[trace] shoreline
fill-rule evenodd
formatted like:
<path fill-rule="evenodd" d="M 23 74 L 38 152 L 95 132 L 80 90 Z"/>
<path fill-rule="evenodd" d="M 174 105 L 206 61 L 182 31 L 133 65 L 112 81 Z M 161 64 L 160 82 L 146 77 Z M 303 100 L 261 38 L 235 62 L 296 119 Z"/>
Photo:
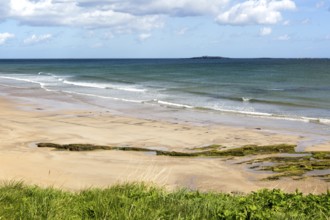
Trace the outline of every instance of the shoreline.
<path fill-rule="evenodd" d="M 9 87 L 2 87 L 0 90 L 0 95 L 10 97 L 11 100 L 17 102 L 23 111 L 55 112 L 59 111 L 62 112 L 71 111 L 69 112 L 81 111 L 92 112 L 99 115 L 110 115 L 122 117 L 162 122 L 176 124 L 185 124 L 189 126 L 206 127 L 215 127 L 236 128 L 246 130 L 252 130 L 263 131 L 280 135 L 300 137 L 297 143 L 297 151 L 327 151 L 330 147 L 330 126 L 309 122 L 281 119 L 274 119 L 235 114 L 231 113 L 223 113 L 193 109 L 170 108 L 165 106 L 158 106 L 140 103 L 128 103 L 117 100 L 104 100 L 104 103 L 99 103 L 100 100 L 96 101 L 89 97 L 80 96 L 76 94 L 54 91 L 49 91 L 42 88 L 33 88 L 17 87 L 19 90 Z"/>
<path fill-rule="evenodd" d="M 182 187 L 204 191 L 238 192 L 249 192 L 264 188 L 278 188 L 292 193 L 296 188 L 307 193 L 311 192 L 318 193 L 325 192 L 329 187 L 329 183 L 313 178 L 296 181 L 281 180 L 268 182 L 259 180 L 267 173 L 257 173 L 241 165 L 237 165 L 219 158 L 171 158 L 163 156 L 157 158 L 147 153 L 111 151 L 77 152 L 58 151 L 36 148 L 34 144 L 40 142 L 52 142 L 60 144 L 81 143 L 116 145 L 130 147 L 155 147 L 168 150 L 182 150 L 195 147 L 201 147 L 213 144 L 219 144 L 231 147 L 243 146 L 250 144 L 262 145 L 273 144 L 296 144 L 303 139 L 302 137 L 249 128 L 214 125 L 195 125 L 191 123 L 167 122 L 163 120 L 145 119 L 116 115 L 112 112 L 102 111 L 96 108 L 90 109 L 82 107 L 75 110 L 58 109 L 48 110 L 44 107 L 21 100 L 10 101 L 1 96 L 0 105 L 2 110 L 0 114 L 2 123 L 1 136 L 0 166 L 2 167 L 0 174 L 0 180 L 23 180 L 28 183 L 44 186 L 53 186 L 73 190 L 77 190 L 89 187 L 106 187 L 120 182 L 149 181 L 171 188 Z M 318 149 L 329 149 L 329 145 L 325 144 Z M 71 103 L 73 107 L 78 103 Z"/>

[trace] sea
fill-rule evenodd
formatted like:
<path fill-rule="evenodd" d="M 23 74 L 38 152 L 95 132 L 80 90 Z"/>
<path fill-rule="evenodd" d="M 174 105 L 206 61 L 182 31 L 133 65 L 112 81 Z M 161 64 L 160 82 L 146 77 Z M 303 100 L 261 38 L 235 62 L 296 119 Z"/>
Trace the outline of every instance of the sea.
<path fill-rule="evenodd" d="M 209 58 L 202 57 L 200 58 L 171 59 L 14 59 L 0 60 L 0 87 L 11 87 L 18 90 L 24 88 L 39 89 L 44 93 L 54 93 L 73 96 L 77 99 L 107 109 L 114 109 L 124 103 L 128 106 L 132 106 L 132 112 L 139 108 L 144 110 L 144 114 L 148 116 L 148 109 L 159 108 L 178 115 L 188 111 L 196 121 L 202 115 L 211 115 L 208 120 L 220 122 L 216 117 L 227 116 L 232 118 L 257 119 L 267 120 L 294 121 L 307 124 L 319 124 L 325 132 L 329 132 L 330 120 L 330 59 L 273 59 L 267 58 L 253 59 Z"/>

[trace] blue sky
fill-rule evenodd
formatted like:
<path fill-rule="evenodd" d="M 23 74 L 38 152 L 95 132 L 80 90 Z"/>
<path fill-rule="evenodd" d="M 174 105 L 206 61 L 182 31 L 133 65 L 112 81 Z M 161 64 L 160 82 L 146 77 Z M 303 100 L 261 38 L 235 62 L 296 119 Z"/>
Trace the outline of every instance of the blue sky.
<path fill-rule="evenodd" d="M 330 0 L 202 0 L 0 0 L 0 58 L 170 58 L 200 56 L 204 55 L 234 57 L 330 57 Z"/>

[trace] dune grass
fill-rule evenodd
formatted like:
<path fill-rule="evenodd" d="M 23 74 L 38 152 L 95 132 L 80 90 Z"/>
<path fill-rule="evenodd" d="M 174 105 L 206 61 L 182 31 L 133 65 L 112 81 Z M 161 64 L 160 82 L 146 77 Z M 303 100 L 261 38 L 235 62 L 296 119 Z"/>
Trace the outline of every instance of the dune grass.
<path fill-rule="evenodd" d="M 183 189 L 170 192 L 158 187 L 141 183 L 135 183 L 116 185 L 106 189 L 89 189 L 78 192 L 69 192 L 51 188 L 42 188 L 35 186 L 27 186 L 20 182 L 10 182 L 0 186 L 0 219 L 121 219 L 233 219 L 329 219 L 330 215 L 330 192 L 318 195 L 304 195 L 298 192 L 292 194 L 288 194 L 276 189 L 272 190 L 263 190 L 245 195 L 241 194 L 207 193 L 203 193 L 196 191 L 191 191 Z"/>

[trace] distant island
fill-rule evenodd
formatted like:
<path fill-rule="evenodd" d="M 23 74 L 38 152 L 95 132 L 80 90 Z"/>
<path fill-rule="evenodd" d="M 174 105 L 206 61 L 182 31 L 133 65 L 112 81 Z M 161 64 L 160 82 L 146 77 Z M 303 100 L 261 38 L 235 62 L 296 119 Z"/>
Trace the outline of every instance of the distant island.
<path fill-rule="evenodd" d="M 189 59 L 230 59 L 226 57 L 216 56 L 202 56 L 200 57 L 193 57 Z"/>

